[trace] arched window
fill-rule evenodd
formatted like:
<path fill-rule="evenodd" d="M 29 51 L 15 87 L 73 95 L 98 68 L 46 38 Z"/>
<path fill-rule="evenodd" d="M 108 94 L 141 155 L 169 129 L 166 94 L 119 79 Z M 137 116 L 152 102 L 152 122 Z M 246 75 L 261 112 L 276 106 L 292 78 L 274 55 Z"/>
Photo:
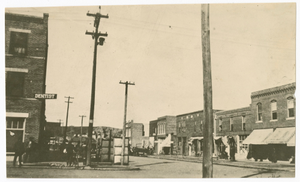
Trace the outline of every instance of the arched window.
<path fill-rule="evenodd" d="M 263 104 L 259 103 L 257 105 L 257 121 L 262 121 L 262 105 Z"/>
<path fill-rule="evenodd" d="M 219 130 L 221 133 L 222 129 L 222 118 L 220 116 L 219 121 Z"/>
<path fill-rule="evenodd" d="M 245 131 L 246 129 L 246 128 L 245 125 L 246 127 L 245 117 L 243 114 L 242 119 L 242 130 Z"/>
<path fill-rule="evenodd" d="M 287 115 L 289 119 L 290 118 L 295 117 L 294 106 L 294 98 L 292 97 L 288 97 L 287 100 L 287 113 L 288 111 Z"/>
<path fill-rule="evenodd" d="M 277 120 L 277 101 L 276 100 L 272 100 L 271 103 L 271 120 Z"/>

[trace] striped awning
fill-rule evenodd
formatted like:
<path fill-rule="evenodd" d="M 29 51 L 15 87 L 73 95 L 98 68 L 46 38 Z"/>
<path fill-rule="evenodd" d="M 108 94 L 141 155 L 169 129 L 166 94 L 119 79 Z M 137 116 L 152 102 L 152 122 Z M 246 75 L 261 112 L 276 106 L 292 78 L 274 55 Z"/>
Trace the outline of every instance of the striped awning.
<path fill-rule="evenodd" d="M 295 127 L 290 127 L 286 128 L 277 128 L 271 135 L 266 138 L 265 142 L 268 144 L 287 144 L 290 140 L 295 134 Z"/>
<path fill-rule="evenodd" d="M 265 141 L 266 138 L 273 133 L 273 129 L 256 129 L 258 130 L 253 130 L 249 136 L 241 143 L 246 144 L 254 144 L 258 145 L 267 144 Z"/>
<path fill-rule="evenodd" d="M 295 136 L 297 135 L 295 135 L 287 142 L 287 146 L 295 146 L 295 143 L 296 139 Z"/>

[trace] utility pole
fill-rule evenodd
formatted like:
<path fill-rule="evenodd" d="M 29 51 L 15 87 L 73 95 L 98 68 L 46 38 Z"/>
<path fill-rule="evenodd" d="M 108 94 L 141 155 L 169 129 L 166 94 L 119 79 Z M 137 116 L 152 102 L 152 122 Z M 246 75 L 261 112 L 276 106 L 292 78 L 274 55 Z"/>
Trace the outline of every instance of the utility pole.
<path fill-rule="evenodd" d="M 80 147 L 82 144 L 82 133 L 83 121 L 83 117 L 87 117 L 84 115 L 79 115 L 80 118 L 81 116 L 81 127 L 80 140 Z"/>
<path fill-rule="evenodd" d="M 68 119 L 69 107 L 69 103 L 73 103 L 69 101 L 71 100 L 69 99 L 74 99 L 74 97 L 71 97 L 69 96 L 64 98 L 68 98 L 68 101 L 65 101 L 67 104 L 68 102 L 67 107 L 66 122 L 66 124 L 64 132 L 64 138 L 63 143 L 65 146 L 66 139 L 67 127 L 68 123 Z"/>
<path fill-rule="evenodd" d="M 92 16 L 95 18 L 94 22 L 95 32 L 90 32 L 86 31 L 85 35 L 92 35 L 92 37 L 94 40 L 94 51 L 93 64 L 92 83 L 91 96 L 90 115 L 89 123 L 88 136 L 87 155 L 87 165 L 90 166 L 91 164 L 91 157 L 92 139 L 92 134 L 94 117 L 94 113 L 95 95 L 95 90 L 96 76 L 96 72 L 97 52 L 97 45 L 103 45 L 105 39 L 102 37 L 99 36 L 107 36 L 107 33 L 103 34 L 100 32 L 98 32 L 98 28 L 100 23 L 100 18 L 108 18 L 108 15 L 105 16 L 100 14 L 100 10 L 101 8 L 99 5 L 99 13 L 93 14 L 92 14 L 88 12 L 87 15 L 88 16 Z M 99 42 L 98 40 L 99 37 Z"/>
<path fill-rule="evenodd" d="M 212 152 L 213 148 L 213 123 L 214 117 L 213 119 L 212 104 L 212 92 L 211 69 L 211 62 L 210 45 L 210 41 L 209 18 L 209 4 L 201 4 L 201 17 L 202 33 L 201 31 L 202 39 L 202 50 L 203 72 L 203 85 L 204 107 L 204 129 L 203 134 L 204 138 L 203 161 L 203 178 L 213 178 L 213 156 Z"/>
<path fill-rule="evenodd" d="M 124 82 L 120 81 L 119 84 L 125 84 L 125 100 L 124 115 L 123 127 L 122 136 L 123 134 L 122 139 L 122 152 L 121 157 L 122 157 L 121 161 L 121 165 L 124 165 L 124 161 L 125 147 L 125 138 L 126 130 L 125 132 L 126 128 L 126 119 L 127 107 L 127 103 L 128 89 L 128 85 L 135 85 L 135 83 L 127 82 L 129 81 Z"/>
<path fill-rule="evenodd" d="M 60 127 L 62 122 L 60 121 L 64 121 L 62 119 L 58 119 L 60 125 Z"/>

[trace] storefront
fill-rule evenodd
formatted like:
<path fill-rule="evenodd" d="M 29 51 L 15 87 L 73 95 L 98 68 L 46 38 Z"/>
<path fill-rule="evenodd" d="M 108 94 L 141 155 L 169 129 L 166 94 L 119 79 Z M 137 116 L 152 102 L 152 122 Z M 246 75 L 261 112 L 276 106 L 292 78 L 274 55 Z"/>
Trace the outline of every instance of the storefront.
<path fill-rule="evenodd" d="M 268 146 L 265 140 L 273 133 L 273 129 L 256 129 L 258 130 L 253 130 L 249 136 L 241 143 L 246 144 L 249 146 L 248 149 L 248 153 L 247 158 L 249 159 L 253 158 L 256 160 L 261 159 L 259 160 L 267 159 L 268 157 L 268 150 L 269 152 Z"/>
<path fill-rule="evenodd" d="M 277 160 L 288 160 L 293 156 L 295 156 L 295 127 L 289 127 L 285 128 L 277 128 L 273 133 L 268 136 L 265 141 L 268 145 L 269 149 L 269 153 L 271 153 L 271 151 L 274 158 L 274 154 Z M 288 145 L 289 143 L 289 147 Z"/>
<path fill-rule="evenodd" d="M 7 154 L 13 154 L 14 152 L 14 145 L 17 141 L 20 137 L 24 143 L 25 135 L 25 130 L 26 122 L 26 118 L 28 118 L 28 113 L 17 113 L 7 112 L 6 115 L 6 150 Z"/>

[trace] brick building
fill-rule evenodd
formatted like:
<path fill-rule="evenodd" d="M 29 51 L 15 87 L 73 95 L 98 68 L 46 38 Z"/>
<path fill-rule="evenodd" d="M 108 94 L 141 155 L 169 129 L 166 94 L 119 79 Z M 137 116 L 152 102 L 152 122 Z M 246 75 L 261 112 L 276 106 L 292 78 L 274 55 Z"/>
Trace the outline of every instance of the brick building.
<path fill-rule="evenodd" d="M 240 154 L 244 153 L 245 150 L 247 150 L 248 146 L 242 144 L 243 140 L 252 132 L 253 128 L 251 124 L 252 116 L 252 114 L 250 106 L 249 107 L 245 107 L 236 109 L 221 111 L 217 112 L 215 115 L 215 126 L 214 130 L 217 138 L 221 137 L 224 145 L 225 145 L 227 149 L 227 154 L 229 150 L 227 141 L 227 137 L 229 136 L 234 138 L 236 142 L 236 153 Z"/>
<path fill-rule="evenodd" d="M 198 155 L 196 154 L 203 150 L 202 149 L 203 127 L 204 122 L 203 119 L 203 110 L 179 115 L 176 116 L 176 127 L 177 133 L 176 137 L 177 142 L 175 143 L 175 147 L 178 155 Z M 221 110 L 213 110 L 214 114 Z"/>
<path fill-rule="evenodd" d="M 295 134 L 295 100 L 294 95 L 296 87 L 295 83 L 285 85 L 281 86 L 254 92 L 251 93 L 251 103 L 249 107 L 242 108 L 217 112 L 215 120 L 215 127 L 216 135 L 225 139 L 223 140 L 226 146 L 226 136 L 233 136 L 237 144 L 237 148 L 236 152 L 241 155 L 245 150 L 247 154 L 249 144 L 259 145 L 276 144 L 286 145 L 290 141 L 291 145 L 295 146 L 295 142 L 290 140 Z M 283 151 L 282 146 L 279 150 Z M 286 137 L 285 141 L 282 140 Z"/>
<path fill-rule="evenodd" d="M 45 101 L 35 99 L 35 94 L 41 94 L 45 93 L 46 68 L 47 64 L 48 40 L 48 14 L 46 14 L 42 17 L 29 16 L 9 13 L 5 13 L 5 62 L 6 84 L 6 139 L 7 153 L 13 152 L 13 145 L 19 137 L 24 141 L 28 141 L 29 137 L 33 137 L 37 143 L 41 137 L 41 134 L 44 128 L 45 120 L 44 111 L 45 113 Z"/>
<path fill-rule="evenodd" d="M 127 123 L 126 124 L 126 138 L 130 139 L 129 140 L 129 145 L 130 143 L 131 147 L 148 147 L 149 143 L 149 137 L 144 136 L 145 134 L 144 129 L 144 125 L 141 123 L 134 123 L 133 120 Z"/>
<path fill-rule="evenodd" d="M 296 82 L 272 88 L 254 92 L 251 93 L 251 105 L 252 119 L 249 120 L 249 124 L 253 130 L 253 131 L 249 136 L 243 143 L 246 144 L 259 145 L 267 145 L 269 149 L 276 150 L 279 160 L 286 160 L 290 157 L 295 155 L 295 112 L 296 114 L 295 105 L 296 105 L 294 96 L 296 87 Z M 259 132 L 265 135 L 258 135 Z"/>
<path fill-rule="evenodd" d="M 160 117 L 156 120 L 150 121 L 149 124 L 149 137 L 154 137 L 154 153 L 158 154 L 161 153 L 173 153 L 173 143 L 175 143 L 177 131 L 176 130 L 176 116 L 162 116 L 164 117 Z"/>

